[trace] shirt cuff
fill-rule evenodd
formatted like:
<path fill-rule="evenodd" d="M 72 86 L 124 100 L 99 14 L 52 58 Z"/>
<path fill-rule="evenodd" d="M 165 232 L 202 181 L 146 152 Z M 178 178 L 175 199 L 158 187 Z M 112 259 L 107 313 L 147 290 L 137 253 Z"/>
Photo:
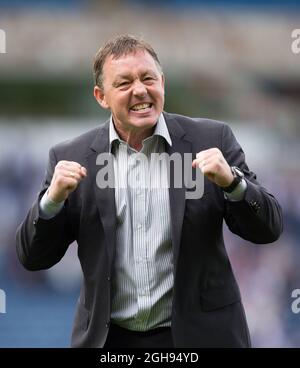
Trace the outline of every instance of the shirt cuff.
<path fill-rule="evenodd" d="M 245 179 L 242 179 L 241 181 L 234 190 L 230 193 L 228 193 L 224 192 L 225 199 L 229 200 L 230 201 L 235 202 L 243 200 L 244 198 L 247 187 L 247 183 Z"/>
<path fill-rule="evenodd" d="M 64 203 L 64 201 L 60 202 L 55 202 L 48 197 L 48 191 L 46 191 L 40 201 L 39 206 L 39 217 L 45 220 L 46 220 L 50 219 L 54 217 L 60 212 L 63 207 Z"/>

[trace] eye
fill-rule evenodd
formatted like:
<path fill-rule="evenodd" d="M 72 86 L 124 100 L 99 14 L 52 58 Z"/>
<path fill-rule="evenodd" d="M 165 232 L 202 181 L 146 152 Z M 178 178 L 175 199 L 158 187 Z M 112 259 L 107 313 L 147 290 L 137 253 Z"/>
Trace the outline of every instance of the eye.
<path fill-rule="evenodd" d="M 119 83 L 119 87 L 123 87 L 129 85 L 129 82 L 128 81 L 124 81 L 124 82 Z"/>
<path fill-rule="evenodd" d="M 143 79 L 144 83 L 151 84 L 155 81 L 155 78 L 151 76 L 148 76 Z"/>

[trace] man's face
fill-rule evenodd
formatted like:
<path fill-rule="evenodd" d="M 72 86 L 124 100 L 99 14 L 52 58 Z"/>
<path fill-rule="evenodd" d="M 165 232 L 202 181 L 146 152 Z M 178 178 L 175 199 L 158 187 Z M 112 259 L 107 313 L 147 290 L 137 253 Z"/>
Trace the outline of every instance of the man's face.
<path fill-rule="evenodd" d="M 110 55 L 105 62 L 103 68 L 103 89 L 95 88 L 95 97 L 102 107 L 111 109 L 114 122 L 117 128 L 125 131 L 135 129 L 142 130 L 152 128 L 156 123 L 163 109 L 164 101 L 164 78 L 152 56 L 147 52 L 138 50 L 137 52 L 122 56 L 118 59 L 113 59 Z"/>

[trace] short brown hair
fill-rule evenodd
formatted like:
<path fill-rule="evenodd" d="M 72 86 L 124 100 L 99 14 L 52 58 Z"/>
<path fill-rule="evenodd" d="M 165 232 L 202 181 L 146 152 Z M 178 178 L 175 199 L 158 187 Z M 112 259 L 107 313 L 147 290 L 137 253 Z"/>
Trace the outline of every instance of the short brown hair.
<path fill-rule="evenodd" d="M 149 53 L 152 57 L 161 71 L 161 64 L 156 53 L 150 44 L 141 39 L 131 35 L 120 35 L 106 42 L 98 51 L 95 56 L 93 69 L 94 71 L 94 78 L 95 84 L 102 88 L 103 86 L 103 67 L 105 62 L 108 57 L 112 55 L 115 60 L 126 54 L 134 53 L 139 50 L 145 51 Z"/>

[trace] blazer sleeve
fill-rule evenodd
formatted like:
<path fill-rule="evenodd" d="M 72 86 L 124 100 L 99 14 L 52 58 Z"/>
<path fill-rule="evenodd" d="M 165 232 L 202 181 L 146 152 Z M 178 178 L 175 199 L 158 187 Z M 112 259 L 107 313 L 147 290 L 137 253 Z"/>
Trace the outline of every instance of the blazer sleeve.
<path fill-rule="evenodd" d="M 245 161 L 245 156 L 243 151 L 229 127 L 224 123 L 222 135 L 222 150 L 223 154 L 230 166 L 237 166 L 244 172 L 247 185 L 247 189 L 243 200 L 236 202 L 225 200 L 225 220 L 230 230 L 234 233 L 245 239 L 254 243 L 270 243 L 276 241 L 279 237 L 283 230 L 282 210 L 278 202 L 273 195 L 269 193 L 266 189 L 259 184 L 255 174 L 250 171 Z"/>
<path fill-rule="evenodd" d="M 68 222 L 68 200 L 66 200 L 63 208 L 56 216 L 48 220 L 45 220 L 39 217 L 39 202 L 45 192 L 49 187 L 57 161 L 54 149 L 49 150 L 49 158 L 46 176 L 41 189 L 36 200 L 33 204 L 26 217 L 17 230 L 16 235 L 16 246 L 18 258 L 25 268 L 29 270 L 39 270 L 49 268 L 58 263 L 65 253 L 69 245 L 76 239 L 72 232 L 72 228 Z"/>

